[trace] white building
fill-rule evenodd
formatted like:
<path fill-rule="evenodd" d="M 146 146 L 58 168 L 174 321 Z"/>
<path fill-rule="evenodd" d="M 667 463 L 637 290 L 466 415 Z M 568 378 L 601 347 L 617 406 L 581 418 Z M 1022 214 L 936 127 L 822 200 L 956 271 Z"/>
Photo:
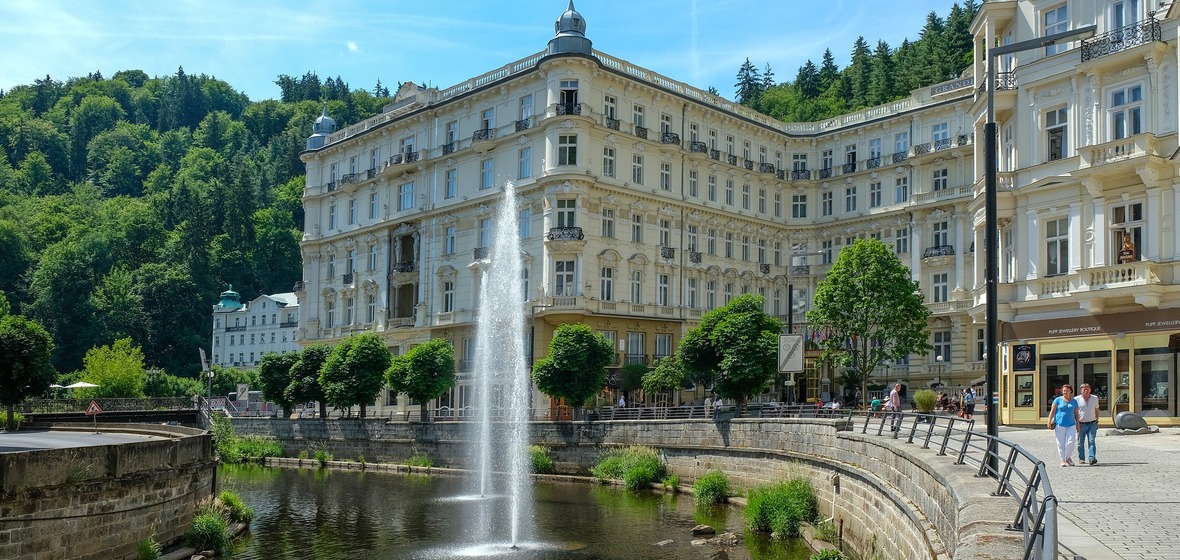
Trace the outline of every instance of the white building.
<path fill-rule="evenodd" d="M 295 290 L 308 304 L 299 326 L 301 340 L 331 343 L 358 331 L 380 331 L 396 353 L 435 336 L 454 342 L 462 382 L 444 401 L 462 405 L 473 347 L 479 268 L 471 265 L 485 256 L 499 187 L 511 180 L 519 192 L 528 313 L 536 332 L 534 353 L 543 356 L 554 328 L 564 322 L 586 322 L 616 343 L 622 362 L 652 363 L 670 354 L 704 313 L 745 292 L 763 294 L 768 312 L 790 318 L 799 331 L 816 285 L 841 250 L 859 238 L 874 237 L 891 244 L 926 293 L 933 350 L 881 369 L 874 383 L 967 385 L 984 377 L 984 262 L 974 248 L 983 246 L 983 150 L 978 148 L 985 120 L 984 49 L 1096 23 L 1099 36 L 1005 57 L 995 82 L 1000 141 L 1000 307 L 1003 332 L 1001 393 L 1004 422 L 1032 422 L 1044 415 L 1056 385 L 1087 381 L 1119 408 L 1177 418 L 1177 357 L 1168 350 L 1168 335 L 1180 330 L 1178 275 L 1180 186 L 1175 180 L 1177 138 L 1176 5 L 1151 14 L 1145 2 L 1013 1 L 985 1 L 973 24 L 977 62 L 959 79 L 914 91 L 906 99 L 813 123 L 784 123 L 591 47 L 583 17 L 572 8 L 561 15 L 549 48 L 443 90 L 405 84 L 382 114 L 338 131 L 327 114 L 318 119 L 302 159 L 306 163 L 304 277 Z M 799 381 L 804 398 L 820 396 L 831 381 L 811 364 Z M 1018 372 L 1009 350 L 1017 346 L 1043 358 Z M 1129 257 L 1119 256 L 1124 235 L 1131 239 Z M 787 287 L 793 286 L 796 309 L 787 310 Z M 395 405 L 395 395 L 383 395 L 377 405 Z"/>
<path fill-rule="evenodd" d="M 231 288 L 220 294 L 220 302 L 213 307 L 212 363 L 223 367 L 254 368 L 263 354 L 269 352 L 282 353 L 300 350 L 296 341 L 299 318 L 299 304 L 296 295 L 290 292 L 270 295 L 261 295 L 246 304 L 241 304 L 240 295 Z"/>

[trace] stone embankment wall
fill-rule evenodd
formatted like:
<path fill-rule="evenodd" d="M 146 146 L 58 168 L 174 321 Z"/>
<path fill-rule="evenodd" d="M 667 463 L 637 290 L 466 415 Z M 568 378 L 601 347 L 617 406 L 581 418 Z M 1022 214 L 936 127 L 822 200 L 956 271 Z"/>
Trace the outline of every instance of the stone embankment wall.
<path fill-rule="evenodd" d="M 151 536 L 161 543 L 169 543 L 183 536 L 197 512 L 200 503 L 212 494 L 216 469 L 210 436 L 202 430 L 177 426 L 102 426 L 103 432 L 140 433 L 166 438 L 126 444 L 44 450 L 0 455 L 0 558 L 17 560 L 108 559 L 135 559 L 137 542 Z M 72 427 L 57 425 L 54 430 L 93 430 L 85 425 Z"/>
<path fill-rule="evenodd" d="M 1020 534 L 1003 530 L 1016 511 L 1013 498 L 991 496 L 992 479 L 975 479 L 973 470 L 933 451 L 884 436 L 862 435 L 843 420 L 809 419 L 740 419 L 718 423 L 705 420 L 593 422 L 589 423 L 533 423 L 531 441 L 548 446 L 565 472 L 585 472 L 609 448 L 640 444 L 660 449 L 673 471 L 688 485 L 708 470 L 722 469 L 736 486 L 746 488 L 802 477 L 810 480 L 817 493 L 821 513 L 842 528 L 846 546 L 863 558 L 1006 559 L 1022 557 Z M 364 456 L 366 460 L 399 462 L 416 453 L 427 453 L 438 466 L 465 467 L 473 425 L 450 423 L 421 424 L 387 423 L 383 420 L 289 420 L 246 418 L 233 420 L 236 433 L 273 436 L 282 441 L 286 456 L 322 449 L 340 459 Z"/>

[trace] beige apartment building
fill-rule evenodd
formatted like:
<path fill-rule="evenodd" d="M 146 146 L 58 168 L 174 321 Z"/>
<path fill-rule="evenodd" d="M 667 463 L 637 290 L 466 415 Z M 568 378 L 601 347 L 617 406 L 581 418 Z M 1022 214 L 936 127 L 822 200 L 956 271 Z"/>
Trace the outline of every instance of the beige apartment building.
<path fill-rule="evenodd" d="M 1180 185 L 1177 181 L 1177 8 L 1140 2 L 985 1 L 975 21 L 976 63 L 958 79 L 914 91 L 904 99 L 815 123 L 785 123 L 591 47 L 585 18 L 571 7 L 560 16 L 548 48 L 443 90 L 404 84 L 382 114 L 339 130 L 326 113 L 317 120 L 303 156 L 307 171 L 299 336 L 302 344 L 332 343 L 359 331 L 379 331 L 395 354 L 436 336 L 455 343 L 461 384 L 436 405 L 465 406 L 474 346 L 480 259 L 486 258 L 494 208 L 506 182 L 519 194 L 527 314 L 536 357 L 545 354 L 553 328 L 565 322 L 585 322 L 614 342 L 618 363 L 654 363 L 670 354 L 704 313 L 745 292 L 763 295 L 767 310 L 813 338 L 804 318 L 815 289 L 842 248 L 869 236 L 890 244 L 920 284 L 930 310 L 931 352 L 882 367 L 870 382 L 956 388 L 982 382 L 984 375 L 984 153 L 982 139 L 987 91 L 985 48 L 1097 24 L 1097 36 L 1002 57 L 993 82 L 998 139 L 1002 422 L 1030 423 L 1045 415 L 1057 385 L 1090 382 L 1107 409 L 1137 411 L 1167 424 L 1180 418 L 1175 392 L 1179 363 L 1169 336 L 1180 332 L 1178 277 Z M 809 360 L 808 371 L 795 377 L 799 400 L 838 394 L 831 372 Z M 380 396 L 378 415 L 407 408 L 406 397 Z M 702 387 L 682 398 L 705 397 Z"/>

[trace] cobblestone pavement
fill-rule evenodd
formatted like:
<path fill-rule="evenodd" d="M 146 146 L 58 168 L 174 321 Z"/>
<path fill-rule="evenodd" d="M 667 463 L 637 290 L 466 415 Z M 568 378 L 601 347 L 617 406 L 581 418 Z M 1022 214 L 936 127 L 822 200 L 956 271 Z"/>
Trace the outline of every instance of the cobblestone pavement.
<path fill-rule="evenodd" d="M 1164 428 L 1157 434 L 1127 436 L 1108 434 L 1109 428 L 1100 428 L 1097 443 L 1098 464 L 1091 466 L 1060 467 L 1053 433 L 1047 429 L 1032 429 L 1000 427 L 1000 436 L 1019 445 L 1045 462 L 1053 490 L 1059 499 L 1059 537 L 1061 558 L 1071 560 L 1180 559 L 1180 459 L 1180 429 Z M 1072 457 L 1077 460 L 1076 449 Z"/>

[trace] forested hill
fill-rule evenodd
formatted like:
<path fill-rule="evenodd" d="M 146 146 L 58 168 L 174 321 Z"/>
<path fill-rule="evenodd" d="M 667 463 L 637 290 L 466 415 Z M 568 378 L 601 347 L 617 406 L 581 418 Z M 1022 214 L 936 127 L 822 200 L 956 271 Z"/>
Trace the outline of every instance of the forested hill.
<path fill-rule="evenodd" d="M 119 72 L 109 78 L 98 74 L 61 81 L 48 78 L 4 92 L 0 100 L 0 286 L 14 311 L 40 321 L 55 340 L 54 364 L 62 373 L 80 369 L 86 350 L 129 336 L 142 349 L 147 363 L 173 374 L 192 375 L 200 368 L 196 349 L 210 345 L 211 307 L 229 283 L 248 300 L 262 293 L 288 292 L 301 276 L 302 166 L 298 156 L 325 99 L 336 122 L 351 123 L 379 113 L 390 93 L 378 82 L 373 91 L 352 90 L 339 78 L 321 82 L 315 74 L 277 78 L 284 99 L 253 102 L 227 83 L 204 75 L 187 75 L 181 68 L 175 75 L 152 78 L 137 70 Z"/>

